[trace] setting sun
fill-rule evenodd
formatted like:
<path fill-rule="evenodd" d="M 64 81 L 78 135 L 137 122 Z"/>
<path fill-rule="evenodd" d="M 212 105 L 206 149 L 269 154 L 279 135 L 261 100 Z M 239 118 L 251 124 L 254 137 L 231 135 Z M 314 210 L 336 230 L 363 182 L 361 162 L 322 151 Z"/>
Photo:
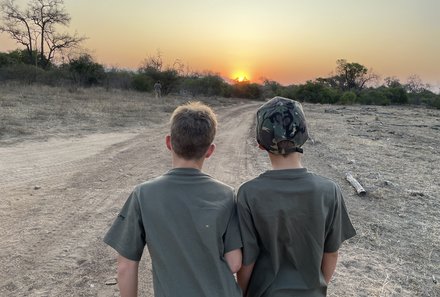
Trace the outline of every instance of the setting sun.
<path fill-rule="evenodd" d="M 239 82 L 248 81 L 250 80 L 250 78 L 249 74 L 243 71 L 236 71 L 231 75 L 231 79 L 235 80 Z"/>

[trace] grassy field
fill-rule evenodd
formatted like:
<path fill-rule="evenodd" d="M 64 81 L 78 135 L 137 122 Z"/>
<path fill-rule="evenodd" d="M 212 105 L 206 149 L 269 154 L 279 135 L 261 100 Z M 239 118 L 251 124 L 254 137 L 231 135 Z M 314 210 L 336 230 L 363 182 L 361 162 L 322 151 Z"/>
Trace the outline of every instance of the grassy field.
<path fill-rule="evenodd" d="M 124 128 L 147 127 L 156 123 L 162 122 L 165 115 L 170 113 L 177 105 L 194 98 L 181 96 L 165 97 L 156 99 L 153 94 L 132 91 L 112 90 L 107 90 L 100 88 L 80 89 L 70 90 L 38 85 L 25 86 L 14 84 L 0 84 L 0 144 L 8 144 L 29 139 L 46 139 L 50 137 L 62 137 L 85 134 L 95 132 L 110 132 Z M 220 98 L 202 98 L 201 100 L 218 107 L 224 104 L 231 104 L 235 100 Z"/>

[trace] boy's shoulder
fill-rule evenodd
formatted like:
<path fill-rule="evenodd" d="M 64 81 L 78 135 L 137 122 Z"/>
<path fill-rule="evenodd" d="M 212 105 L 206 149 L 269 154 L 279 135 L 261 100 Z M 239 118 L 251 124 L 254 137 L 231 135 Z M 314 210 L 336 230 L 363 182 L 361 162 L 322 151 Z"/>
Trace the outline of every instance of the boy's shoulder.
<path fill-rule="evenodd" d="M 134 188 L 133 192 L 143 192 L 159 188 L 170 187 L 171 184 L 175 182 L 182 181 L 182 176 L 185 176 L 187 178 L 184 182 L 190 182 L 195 185 L 211 187 L 220 191 L 235 193 L 235 189 L 231 186 L 221 181 L 220 181 L 205 173 L 200 171 L 188 171 L 189 173 L 183 171 L 175 170 L 171 170 L 161 175 L 157 176 L 138 184 Z"/>
<path fill-rule="evenodd" d="M 339 185 L 335 181 L 328 177 L 324 176 L 305 170 L 300 179 L 293 179 L 286 184 L 286 187 L 290 186 L 293 188 L 297 187 L 297 185 L 313 187 L 322 191 L 328 191 L 332 192 L 336 191 L 340 191 Z M 271 188 L 273 187 L 273 181 L 278 179 L 281 180 L 285 178 L 285 176 L 277 177 L 274 171 L 267 171 L 245 182 L 240 185 L 238 190 L 239 192 L 254 191 L 261 191 L 262 189 Z"/>

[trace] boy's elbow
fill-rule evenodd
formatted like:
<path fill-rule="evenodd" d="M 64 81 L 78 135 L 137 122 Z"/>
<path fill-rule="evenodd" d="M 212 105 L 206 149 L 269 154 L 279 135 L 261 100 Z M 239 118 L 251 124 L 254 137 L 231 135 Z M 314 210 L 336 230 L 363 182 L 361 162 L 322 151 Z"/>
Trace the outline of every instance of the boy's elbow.
<path fill-rule="evenodd" d="M 234 274 L 238 272 L 240 270 L 242 261 L 242 254 L 241 249 L 237 249 L 235 250 L 234 250 L 225 254 L 225 259 L 232 273 Z"/>
<path fill-rule="evenodd" d="M 241 266 L 241 262 L 237 262 L 239 263 L 233 263 L 229 265 L 230 267 L 231 272 L 234 274 L 238 272 L 241 268 L 242 264 Z"/>
<path fill-rule="evenodd" d="M 118 256 L 118 262 L 117 271 L 118 277 L 129 276 L 136 274 L 138 267 L 139 262 L 131 260 L 128 259 L 122 256 Z"/>

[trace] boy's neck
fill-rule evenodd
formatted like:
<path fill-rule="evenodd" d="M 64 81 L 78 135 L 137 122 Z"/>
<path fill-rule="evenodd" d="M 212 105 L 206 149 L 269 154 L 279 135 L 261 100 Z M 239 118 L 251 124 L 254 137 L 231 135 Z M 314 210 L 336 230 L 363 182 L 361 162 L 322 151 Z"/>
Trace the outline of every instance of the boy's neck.
<path fill-rule="evenodd" d="M 301 154 L 296 152 L 290 154 L 286 156 L 271 154 L 273 153 L 268 153 L 272 166 L 273 170 L 294 169 L 303 168 L 302 164 L 301 163 Z"/>
<path fill-rule="evenodd" d="M 175 155 L 173 155 L 172 166 L 174 168 L 192 168 L 200 170 L 202 170 L 203 165 L 204 161 L 204 158 L 197 160 L 187 160 L 179 157 Z"/>

